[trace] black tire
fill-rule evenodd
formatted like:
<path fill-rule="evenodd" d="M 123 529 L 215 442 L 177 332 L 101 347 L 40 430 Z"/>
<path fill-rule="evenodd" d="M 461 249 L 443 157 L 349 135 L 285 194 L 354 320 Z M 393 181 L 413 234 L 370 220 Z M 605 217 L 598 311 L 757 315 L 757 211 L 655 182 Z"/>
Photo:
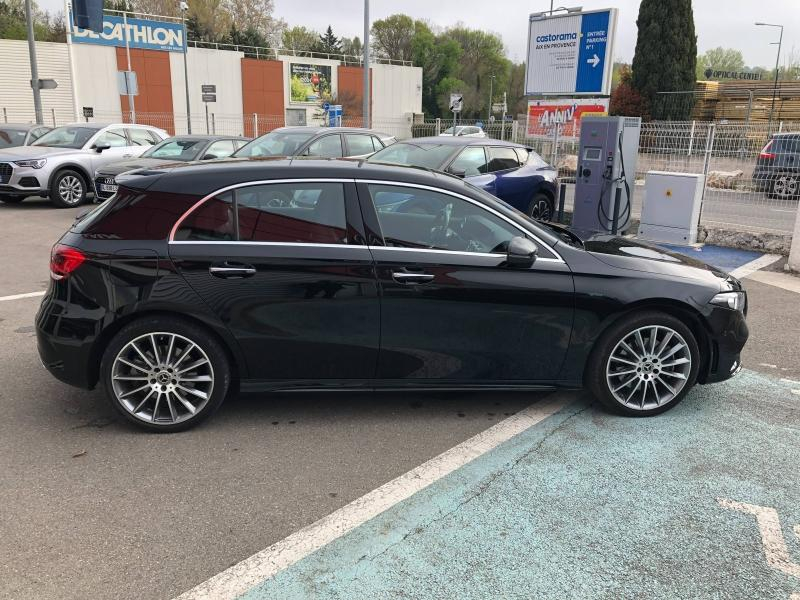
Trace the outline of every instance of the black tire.
<path fill-rule="evenodd" d="M 79 206 L 85 203 L 87 198 L 88 186 L 86 180 L 82 174 L 76 171 L 69 169 L 65 169 L 56 173 L 53 177 L 50 184 L 49 198 L 52 204 L 59 208 L 71 208 Z M 69 194 L 64 190 L 70 189 Z"/>
<path fill-rule="evenodd" d="M 0 202 L 11 204 L 17 204 L 22 202 L 26 198 L 22 196 L 12 196 L 0 195 Z"/>
<path fill-rule="evenodd" d="M 527 211 L 528 216 L 533 219 L 545 221 L 552 221 L 554 214 L 554 207 L 553 200 L 543 193 L 537 193 L 533 198 L 529 204 Z"/>
<path fill-rule="evenodd" d="M 595 397 L 607 408 L 620 414 L 639 417 L 652 416 L 668 410 L 678 404 L 695 384 L 699 370 L 700 356 L 697 340 L 688 326 L 678 319 L 665 313 L 649 310 L 634 313 L 624 316 L 606 330 L 597 341 L 588 361 L 585 374 L 585 384 Z M 615 396 L 606 375 L 612 353 L 625 338 L 640 329 L 649 327 L 664 328 L 663 339 L 669 329 L 680 336 L 685 343 L 683 354 L 689 353 L 690 364 L 681 374 L 686 380 L 665 376 L 662 380 L 675 381 L 685 381 L 682 388 L 671 398 L 655 406 L 633 407 L 625 404 Z M 653 375 L 648 365 L 646 374 L 637 370 L 644 367 L 631 366 L 636 372 L 631 371 L 633 380 L 631 386 L 636 386 L 643 377 L 658 377 L 658 370 Z M 670 393 L 659 381 L 659 388 L 653 383 L 644 386 L 652 385 L 655 390 L 660 388 L 665 397 Z M 622 390 L 623 395 L 634 388 L 628 387 Z M 670 347 L 668 343 L 663 352 L 669 352 Z M 659 391 L 651 393 L 658 399 Z M 676 342 L 680 338 L 672 337 Z M 624 381 L 621 377 L 617 382 Z M 650 339 L 645 339 L 646 345 Z"/>
<path fill-rule="evenodd" d="M 800 195 L 800 175 L 792 173 L 778 173 L 772 180 L 768 197 L 774 199 L 788 200 L 797 199 Z"/>
<path fill-rule="evenodd" d="M 216 411 L 225 399 L 231 384 L 231 370 L 226 353 L 216 338 L 203 327 L 177 317 L 154 316 L 142 318 L 126 325 L 114 336 L 104 351 L 100 368 L 100 378 L 108 400 L 117 412 L 128 421 L 147 430 L 166 433 L 186 430 L 199 424 Z M 150 333 L 162 336 L 175 335 L 194 344 L 210 363 L 210 372 L 212 380 L 210 394 L 204 404 L 194 414 L 182 408 L 176 397 L 164 394 L 169 407 L 168 413 L 174 421 L 159 421 L 143 412 L 154 405 L 155 396 L 137 417 L 123 403 L 115 389 L 113 376 L 117 357 L 121 355 L 131 341 L 137 341 L 145 335 L 150 340 Z M 146 387 L 142 394 L 147 393 L 151 387 L 160 387 L 155 379 L 143 382 Z M 152 347 L 143 347 L 144 355 L 154 364 L 159 361 L 153 360 Z M 156 414 L 164 415 L 167 411 L 162 406 L 160 411 L 156 408 L 151 410 Z M 172 404 L 180 416 L 184 420 L 176 420 Z M 170 362 L 162 359 L 165 366 Z M 181 354 L 176 354 L 175 359 L 180 358 Z M 133 369 L 131 373 L 140 373 Z M 135 386 L 140 382 L 129 384 Z M 162 397 L 158 394 L 159 403 Z"/>

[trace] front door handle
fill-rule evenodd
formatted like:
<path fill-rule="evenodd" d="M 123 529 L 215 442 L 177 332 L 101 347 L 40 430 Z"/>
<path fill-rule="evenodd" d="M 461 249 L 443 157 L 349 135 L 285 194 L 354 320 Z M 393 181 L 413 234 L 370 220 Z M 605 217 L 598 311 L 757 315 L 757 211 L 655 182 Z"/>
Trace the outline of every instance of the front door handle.
<path fill-rule="evenodd" d="M 399 283 L 408 285 L 413 284 L 418 284 L 427 283 L 433 280 L 434 276 L 433 274 L 401 272 L 393 272 L 392 275 L 393 280 Z"/>
<path fill-rule="evenodd" d="M 239 278 L 250 277 L 256 273 L 255 267 L 248 265 L 239 265 L 235 266 L 231 265 L 226 265 L 222 266 L 211 266 L 209 269 L 209 273 L 214 276 L 222 278 Z"/>

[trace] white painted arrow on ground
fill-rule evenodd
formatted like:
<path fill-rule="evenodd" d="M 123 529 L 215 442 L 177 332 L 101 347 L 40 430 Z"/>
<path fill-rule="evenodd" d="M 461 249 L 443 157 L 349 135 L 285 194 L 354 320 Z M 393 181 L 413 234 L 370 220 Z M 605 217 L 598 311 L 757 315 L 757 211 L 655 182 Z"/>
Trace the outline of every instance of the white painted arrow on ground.
<path fill-rule="evenodd" d="M 599 63 L 601 60 L 598 56 L 597 54 L 594 54 L 592 58 L 587 59 L 587 63 L 591 64 L 595 69 Z"/>

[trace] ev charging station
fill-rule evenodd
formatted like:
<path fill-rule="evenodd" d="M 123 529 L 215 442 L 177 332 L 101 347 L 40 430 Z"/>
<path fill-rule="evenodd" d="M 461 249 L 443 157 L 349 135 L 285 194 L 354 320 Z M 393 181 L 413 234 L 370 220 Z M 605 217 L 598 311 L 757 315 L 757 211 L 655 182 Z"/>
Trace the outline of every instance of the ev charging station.
<path fill-rule="evenodd" d="M 607 117 L 587 116 L 582 119 L 581 124 L 572 224 L 576 228 L 613 233 L 624 232 L 630 223 L 641 123 L 641 117 Z"/>

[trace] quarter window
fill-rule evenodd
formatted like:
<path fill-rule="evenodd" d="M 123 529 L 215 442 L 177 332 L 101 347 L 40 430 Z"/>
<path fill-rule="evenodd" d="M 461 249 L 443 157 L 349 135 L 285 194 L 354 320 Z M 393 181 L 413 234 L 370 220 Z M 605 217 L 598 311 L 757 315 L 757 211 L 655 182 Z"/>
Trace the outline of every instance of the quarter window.
<path fill-rule="evenodd" d="M 513 148 L 501 147 L 488 147 L 489 157 L 489 171 L 492 172 L 516 168 L 519 168 L 519 160 Z"/>
<path fill-rule="evenodd" d="M 450 168 L 453 170 L 464 170 L 466 176 L 474 176 L 488 172 L 485 152 L 482 146 L 475 147 L 473 146 L 464 149 L 453 162 Z"/>
<path fill-rule="evenodd" d="M 311 143 L 307 151 L 307 155 L 314 156 L 332 158 L 342 157 L 343 155 L 341 140 L 340 135 L 326 135 Z"/>
<path fill-rule="evenodd" d="M 236 227 L 232 193 L 228 192 L 209 199 L 186 217 L 174 237 L 175 240 L 210 241 L 236 241 Z"/>
<path fill-rule="evenodd" d="M 450 195 L 423 189 L 375 184 L 368 186 L 377 214 L 386 246 L 485 253 L 500 253 L 505 252 L 509 242 L 514 236 L 524 236 L 523 232 L 492 213 L 470 202 Z"/>

